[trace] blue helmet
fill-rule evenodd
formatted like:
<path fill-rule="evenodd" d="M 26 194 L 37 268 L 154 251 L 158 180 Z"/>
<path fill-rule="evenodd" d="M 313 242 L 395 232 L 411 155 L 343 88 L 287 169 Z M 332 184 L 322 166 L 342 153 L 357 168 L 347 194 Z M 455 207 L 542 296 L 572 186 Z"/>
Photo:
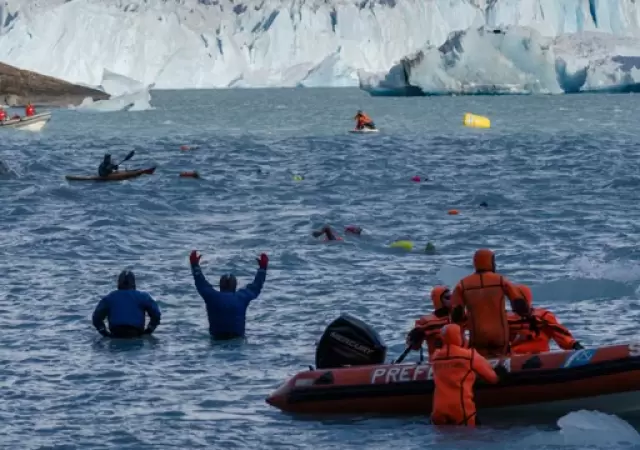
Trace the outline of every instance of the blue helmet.
<path fill-rule="evenodd" d="M 227 274 L 220 277 L 220 292 L 235 292 L 237 288 L 237 281 L 236 277 L 232 274 Z"/>
<path fill-rule="evenodd" d="M 135 290 L 136 286 L 135 277 L 133 272 L 128 270 L 123 270 L 120 274 L 118 278 L 118 290 Z"/>

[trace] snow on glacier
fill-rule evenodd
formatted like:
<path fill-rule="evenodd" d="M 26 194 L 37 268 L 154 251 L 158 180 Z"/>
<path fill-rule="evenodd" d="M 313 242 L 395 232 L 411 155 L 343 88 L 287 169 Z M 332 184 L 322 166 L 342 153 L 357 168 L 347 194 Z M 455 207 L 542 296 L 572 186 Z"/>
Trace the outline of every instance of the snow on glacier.
<path fill-rule="evenodd" d="M 492 53 L 486 62 L 500 63 L 508 77 L 499 81 L 497 73 L 486 75 L 487 80 L 503 85 L 522 84 L 555 93 L 559 88 L 549 81 L 548 63 L 554 51 L 562 54 L 561 41 L 550 51 L 537 50 L 535 55 L 517 54 L 523 41 L 512 33 L 537 34 L 529 39 L 534 43 L 570 33 L 601 31 L 611 37 L 640 37 L 640 6 L 633 0 L 258 0 L 241 2 L 237 0 L 6 0 L 0 7 L 0 61 L 81 84 L 96 86 L 100 84 L 105 70 L 159 88 L 268 87 L 283 86 L 374 86 L 387 74 L 393 78 L 405 79 L 404 70 L 396 66 L 400 60 L 421 50 L 425 54 L 446 42 L 452 32 L 490 27 L 511 28 L 513 46 L 509 37 L 497 47 L 486 39 L 474 49 Z M 427 74 L 429 68 L 414 69 L 441 87 L 469 84 L 463 77 L 465 72 L 476 77 L 479 71 L 491 72 L 491 67 L 482 68 L 480 57 L 462 56 L 471 64 L 465 69 L 459 64 L 456 73 Z M 618 67 L 615 63 L 602 61 L 601 67 L 591 66 L 585 86 L 606 84 L 606 71 Z M 540 80 L 532 66 L 539 62 L 545 63 Z M 570 75 L 574 61 L 566 55 L 564 62 Z M 629 80 L 626 75 L 619 74 L 619 80 Z"/>

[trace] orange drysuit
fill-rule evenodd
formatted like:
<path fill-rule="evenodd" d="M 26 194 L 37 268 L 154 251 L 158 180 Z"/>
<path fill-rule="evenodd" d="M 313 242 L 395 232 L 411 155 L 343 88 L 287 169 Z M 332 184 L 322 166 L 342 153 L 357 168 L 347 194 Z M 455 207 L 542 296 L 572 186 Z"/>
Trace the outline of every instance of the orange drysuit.
<path fill-rule="evenodd" d="M 488 382 L 494 384 L 499 381 L 499 377 L 490 365 L 488 361 L 473 349 L 463 348 L 463 341 L 462 330 L 457 324 L 444 325 L 440 332 L 443 342 L 443 347 L 435 352 L 431 361 L 433 370 L 434 384 L 435 385 L 431 421 L 434 425 L 459 425 L 476 426 L 476 410 L 473 390 L 476 379 L 476 374 Z"/>
<path fill-rule="evenodd" d="M 544 308 L 532 308 L 532 293 L 528 286 L 523 285 L 519 285 L 515 287 L 519 290 L 526 301 L 534 321 L 524 319 L 516 314 L 510 313 L 508 316 L 511 339 L 511 350 L 512 354 L 525 354 L 546 352 L 550 351 L 549 340 L 554 340 L 561 349 L 566 350 L 579 349 L 583 348 L 581 344 L 574 339 L 570 331 L 559 323 L 554 314 Z"/>
<path fill-rule="evenodd" d="M 413 350 L 419 350 L 423 342 L 426 340 L 430 359 L 435 350 L 442 347 L 442 343 L 440 331 L 443 326 L 450 323 L 449 313 L 450 291 L 446 286 L 435 286 L 431 292 L 431 298 L 434 308 L 433 313 L 424 316 L 416 321 L 414 329 L 407 335 L 406 344 Z M 415 333 L 417 329 L 420 333 Z"/>
<path fill-rule="evenodd" d="M 357 122 L 356 123 L 356 129 L 361 129 L 365 127 L 366 126 L 373 126 L 373 122 L 371 118 L 367 115 L 364 113 L 360 111 L 358 111 L 358 112 L 354 118 Z"/>
<path fill-rule="evenodd" d="M 473 261 L 475 272 L 461 280 L 455 288 L 451 299 L 452 309 L 452 321 L 457 324 L 462 322 L 466 309 L 466 325 L 469 330 L 470 336 L 469 346 L 475 349 L 484 356 L 498 356 L 507 354 L 509 350 L 509 328 L 504 299 L 505 295 L 509 298 L 512 310 L 523 317 L 528 316 L 529 309 L 521 294 L 509 280 L 495 272 L 495 254 L 489 249 L 479 249 L 474 255 Z"/>

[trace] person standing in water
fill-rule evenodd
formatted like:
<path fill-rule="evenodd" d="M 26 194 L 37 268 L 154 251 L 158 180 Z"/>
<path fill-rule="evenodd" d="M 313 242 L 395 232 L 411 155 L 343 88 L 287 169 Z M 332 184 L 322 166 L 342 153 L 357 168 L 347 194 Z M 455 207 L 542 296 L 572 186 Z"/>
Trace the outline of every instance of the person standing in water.
<path fill-rule="evenodd" d="M 190 264 L 196 288 L 205 303 L 209 325 L 209 333 L 214 340 L 226 340 L 245 337 L 246 313 L 250 302 L 259 296 L 264 285 L 269 259 L 263 252 L 257 260 L 259 268 L 252 283 L 237 291 L 237 278 L 232 274 L 221 275 L 218 292 L 205 278 L 199 264 L 201 257 L 195 249 L 190 253 Z"/>
<path fill-rule="evenodd" d="M 122 338 L 135 338 L 147 334 L 152 334 L 160 323 L 161 317 L 161 311 L 156 301 L 146 292 L 136 290 L 136 283 L 134 273 L 125 269 L 119 275 L 116 289 L 100 300 L 94 311 L 92 319 L 93 324 L 97 331 L 105 337 Z M 150 321 L 145 329 L 145 313 L 149 315 Z M 104 319 L 108 319 L 109 329 L 105 328 Z"/>

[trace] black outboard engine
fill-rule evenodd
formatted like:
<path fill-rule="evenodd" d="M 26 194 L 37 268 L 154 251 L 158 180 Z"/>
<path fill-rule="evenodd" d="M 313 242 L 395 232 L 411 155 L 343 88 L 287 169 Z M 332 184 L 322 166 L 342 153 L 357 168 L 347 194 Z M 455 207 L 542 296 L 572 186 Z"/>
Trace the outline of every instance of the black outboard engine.
<path fill-rule="evenodd" d="M 339 318 L 333 321 L 326 329 L 318 344 L 316 351 L 316 368 L 320 369 L 379 364 L 385 362 L 387 348 L 376 331 L 361 320 L 348 314 L 342 314 Z"/>

